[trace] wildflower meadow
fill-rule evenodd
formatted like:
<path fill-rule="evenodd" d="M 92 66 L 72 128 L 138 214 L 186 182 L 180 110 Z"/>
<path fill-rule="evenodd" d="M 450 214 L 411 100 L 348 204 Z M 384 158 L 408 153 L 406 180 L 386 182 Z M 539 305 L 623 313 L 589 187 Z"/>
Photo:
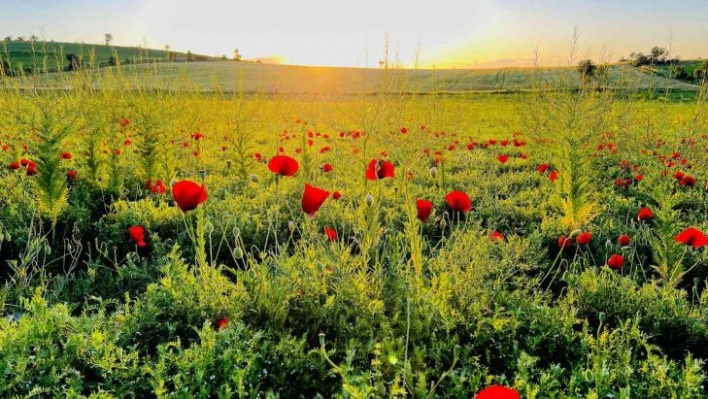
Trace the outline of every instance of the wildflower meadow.
<path fill-rule="evenodd" d="M 293 92 L 204 90 L 180 77 L 145 86 L 130 67 L 92 70 L 4 78 L 0 95 L 0 309 L 0 396 L 75 398 L 419 398 L 707 398 L 708 320 L 707 264 L 708 228 L 708 110 L 705 83 L 690 100 L 677 99 L 661 88 L 636 88 L 629 82 L 577 81 L 577 70 L 560 70 L 553 80 L 542 69 L 527 75 L 528 90 L 499 93 L 411 92 L 395 72 L 387 77 L 385 89 L 331 96 Z"/>

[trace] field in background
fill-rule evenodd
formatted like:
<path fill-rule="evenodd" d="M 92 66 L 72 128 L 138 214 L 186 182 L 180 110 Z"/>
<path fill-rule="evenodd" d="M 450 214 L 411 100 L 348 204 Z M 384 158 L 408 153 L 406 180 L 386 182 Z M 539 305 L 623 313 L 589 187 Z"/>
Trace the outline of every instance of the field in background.
<path fill-rule="evenodd" d="M 217 91 L 291 95 L 331 95 L 386 92 L 393 94 L 407 92 L 424 94 L 431 93 L 509 92 L 530 90 L 529 81 L 533 78 L 542 80 L 549 84 L 564 79 L 567 86 L 580 87 L 581 83 L 579 76 L 572 68 L 564 68 L 477 70 L 426 70 L 343 68 L 272 65 L 246 62 L 214 61 L 212 62 L 168 63 L 133 65 L 124 66 L 118 71 L 114 68 L 107 68 L 96 72 L 93 81 L 96 88 L 113 81 L 109 78 L 119 72 L 125 79 L 121 84 L 144 89 L 157 89 Z M 608 86 L 624 90 L 646 91 L 650 89 L 661 92 L 667 89 L 695 96 L 700 86 L 647 73 L 627 65 L 618 65 L 610 69 Z M 71 87 L 71 78 L 59 75 L 40 76 L 37 84 L 42 87 Z"/>

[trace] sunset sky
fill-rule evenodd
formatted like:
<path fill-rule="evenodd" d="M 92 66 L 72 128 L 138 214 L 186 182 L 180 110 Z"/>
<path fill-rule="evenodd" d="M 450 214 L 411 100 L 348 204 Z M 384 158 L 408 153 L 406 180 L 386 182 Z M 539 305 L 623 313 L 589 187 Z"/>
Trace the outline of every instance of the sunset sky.
<path fill-rule="evenodd" d="M 404 66 L 412 66 L 418 52 L 420 68 L 530 66 L 534 47 L 538 47 L 542 65 L 566 65 L 574 26 L 581 30 L 578 57 L 600 59 L 603 46 L 608 47 L 614 61 L 634 51 L 648 51 L 654 44 L 667 47 L 673 34 L 674 55 L 684 58 L 708 57 L 708 7 L 705 0 L 678 0 L 673 2 L 650 0 L 601 0 L 587 1 L 565 0 L 440 0 L 436 1 L 364 0 L 350 1 L 328 0 L 115 0 L 111 1 L 93 0 L 2 0 L 0 15 L 0 36 L 35 35 L 48 40 L 93 43 L 101 43 L 105 33 L 113 33 L 115 45 L 161 48 L 168 44 L 173 49 L 211 55 L 231 55 L 237 47 L 245 59 L 262 58 L 292 64 L 342 66 L 375 66 L 384 56 L 384 48 L 387 36 L 391 63 L 398 57 Z"/>

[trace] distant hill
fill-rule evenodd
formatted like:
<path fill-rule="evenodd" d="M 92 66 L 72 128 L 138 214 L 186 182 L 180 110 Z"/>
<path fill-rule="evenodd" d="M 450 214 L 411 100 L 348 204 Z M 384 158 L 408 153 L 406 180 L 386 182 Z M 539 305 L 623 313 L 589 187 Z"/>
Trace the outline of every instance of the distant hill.
<path fill-rule="evenodd" d="M 191 60 L 196 61 L 206 61 L 218 58 L 196 54 L 191 54 L 180 52 L 130 47 L 58 42 L 30 41 L 12 41 L 0 41 L 0 59 L 8 62 L 11 68 L 16 71 L 21 70 L 28 72 L 42 72 L 47 71 L 52 72 L 66 69 L 70 64 L 66 56 L 72 54 L 76 55 L 84 65 L 99 66 L 106 66 L 117 63 L 140 63 L 158 61 L 170 61 L 179 62 Z"/>

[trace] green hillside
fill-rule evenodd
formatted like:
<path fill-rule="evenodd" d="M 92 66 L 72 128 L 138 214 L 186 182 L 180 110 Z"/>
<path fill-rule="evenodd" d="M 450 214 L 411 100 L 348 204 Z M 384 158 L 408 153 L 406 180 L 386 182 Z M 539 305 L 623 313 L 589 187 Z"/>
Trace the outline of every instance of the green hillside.
<path fill-rule="evenodd" d="M 2 41 L 0 45 L 0 58 L 8 62 L 11 68 L 16 71 L 22 70 L 26 72 L 35 71 L 55 71 L 65 69 L 69 64 L 66 55 L 75 54 L 85 64 L 104 66 L 111 64 L 111 56 L 122 63 L 138 63 L 156 61 L 186 61 L 188 57 L 187 53 L 133 47 L 111 46 L 95 44 L 67 43 L 62 42 L 24 41 Z M 210 60 L 214 57 L 198 55 L 192 55 L 193 60 Z"/>

